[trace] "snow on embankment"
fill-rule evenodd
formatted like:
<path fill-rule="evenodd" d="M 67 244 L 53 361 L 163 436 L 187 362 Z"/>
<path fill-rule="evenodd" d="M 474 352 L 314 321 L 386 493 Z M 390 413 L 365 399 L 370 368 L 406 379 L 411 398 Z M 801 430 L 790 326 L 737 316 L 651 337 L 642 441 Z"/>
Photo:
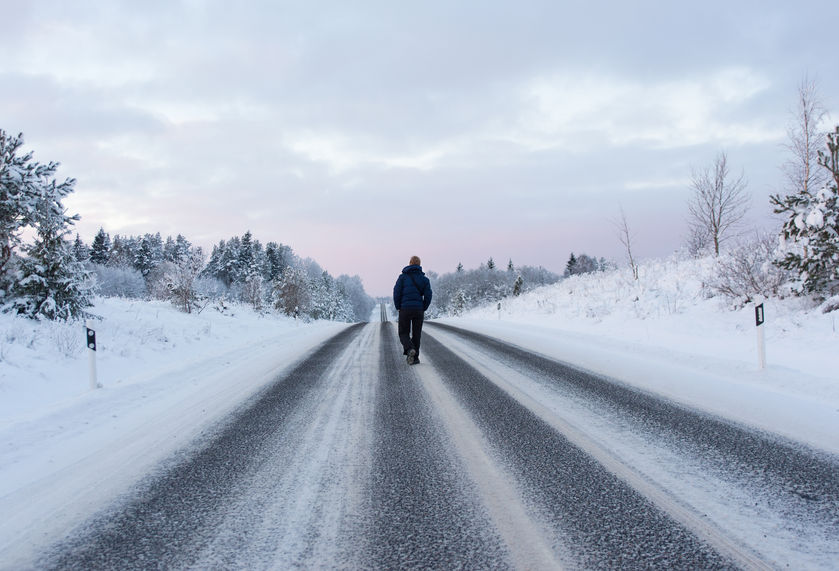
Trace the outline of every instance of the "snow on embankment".
<path fill-rule="evenodd" d="M 686 260 L 670 259 L 645 263 L 636 282 L 628 270 L 579 275 L 502 302 L 500 313 L 495 303 L 472 311 L 461 317 L 441 320 L 502 338 L 516 344 L 657 393 L 697 408 L 760 427 L 839 454 L 839 337 L 836 312 L 825 314 L 804 298 L 769 299 L 765 301 L 766 370 L 759 370 L 753 305 L 734 310 L 732 303 L 721 297 L 712 297 L 707 286 L 713 275 L 714 259 Z"/>
<path fill-rule="evenodd" d="M 143 301 L 114 298 L 99 298 L 89 312 L 99 318 L 90 321 L 97 337 L 97 368 L 99 383 L 109 391 L 116 391 L 129 385 L 146 382 L 169 371 L 222 354 L 243 349 L 273 338 L 298 337 L 301 332 L 336 331 L 342 324 L 320 323 L 303 325 L 285 317 L 259 315 L 245 306 L 229 306 L 222 311 L 210 306 L 200 313 L 185 314 L 163 301 Z M 82 323 L 38 321 L 0 313 L 0 427 L 16 419 L 30 419 L 89 395 L 89 368 Z"/>

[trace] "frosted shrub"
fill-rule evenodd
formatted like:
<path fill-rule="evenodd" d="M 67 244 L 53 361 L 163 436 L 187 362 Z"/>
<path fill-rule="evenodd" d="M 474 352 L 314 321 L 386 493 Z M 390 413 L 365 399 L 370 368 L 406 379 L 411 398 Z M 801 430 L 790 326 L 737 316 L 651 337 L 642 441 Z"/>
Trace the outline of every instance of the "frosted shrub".
<path fill-rule="evenodd" d="M 219 279 L 211 277 L 200 277 L 195 280 L 195 288 L 198 294 L 212 300 L 223 300 L 229 298 L 229 288 Z"/>
<path fill-rule="evenodd" d="M 168 299 L 177 307 L 186 313 L 191 313 L 196 310 L 200 313 L 207 304 L 207 300 L 196 291 L 195 283 L 204 264 L 204 258 L 200 248 L 187 255 L 176 263 L 168 263 L 161 265 L 164 269 L 164 275 L 161 283 L 165 285 L 164 299 Z"/>
<path fill-rule="evenodd" d="M 52 325 L 50 335 L 58 352 L 62 355 L 69 358 L 77 355 L 82 352 L 85 346 L 85 337 L 80 322 L 63 322 Z"/>
<path fill-rule="evenodd" d="M 148 296 L 153 299 L 168 300 L 170 296 L 168 285 L 169 281 L 168 274 L 175 272 L 175 264 L 171 262 L 162 262 L 151 270 L 145 276 L 145 280 Z"/>
<path fill-rule="evenodd" d="M 116 267 L 106 266 L 99 264 L 90 264 L 89 266 L 95 277 L 98 293 L 104 297 L 142 298 L 147 294 L 146 284 L 140 272 L 133 268 L 124 266 Z"/>
<path fill-rule="evenodd" d="M 246 279 L 242 286 L 242 301 L 250 305 L 257 312 L 261 310 L 263 306 L 264 295 L 265 296 L 262 277 L 258 275 L 253 275 Z"/>
<path fill-rule="evenodd" d="M 774 240 L 768 236 L 759 236 L 752 242 L 741 244 L 718 258 L 714 273 L 708 283 L 709 288 L 716 294 L 724 296 L 734 301 L 738 307 L 753 300 L 757 296 L 778 296 L 790 275 L 788 271 L 773 264 L 774 252 Z"/>

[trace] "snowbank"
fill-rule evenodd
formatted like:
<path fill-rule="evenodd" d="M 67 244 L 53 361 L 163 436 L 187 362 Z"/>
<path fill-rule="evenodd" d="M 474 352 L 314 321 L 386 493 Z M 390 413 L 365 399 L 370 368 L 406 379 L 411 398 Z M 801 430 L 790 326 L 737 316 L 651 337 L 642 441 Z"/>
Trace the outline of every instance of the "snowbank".
<path fill-rule="evenodd" d="M 97 368 L 99 384 L 109 391 L 144 382 L 174 368 L 183 368 L 190 362 L 200 362 L 208 357 L 250 346 L 255 342 L 286 333 L 312 329 L 335 329 L 336 325 L 327 323 L 302 324 L 283 316 L 262 316 L 243 306 L 229 306 L 221 311 L 211 306 L 199 314 L 184 314 L 167 302 L 100 298 L 90 312 L 100 318 L 91 320 L 97 339 Z M 90 398 L 88 364 L 83 323 L 40 322 L 0 313 L 0 427 L 19 420 L 33 418 L 82 398 Z"/>

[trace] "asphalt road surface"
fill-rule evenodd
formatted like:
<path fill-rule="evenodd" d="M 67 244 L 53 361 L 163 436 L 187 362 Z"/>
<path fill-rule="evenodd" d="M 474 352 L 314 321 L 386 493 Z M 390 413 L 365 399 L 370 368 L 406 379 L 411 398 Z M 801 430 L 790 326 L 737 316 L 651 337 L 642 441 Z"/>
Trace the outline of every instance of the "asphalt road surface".
<path fill-rule="evenodd" d="M 68 540 L 45 551 L 37 567 L 68 569 L 228 568 L 461 569 L 627 569 L 830 568 L 839 556 L 839 459 L 690 409 L 483 336 L 431 322 L 425 325 L 420 365 L 406 365 L 394 328 L 382 311 L 383 322 L 354 325 L 333 338 L 158 469 L 114 505 L 73 532 Z"/>

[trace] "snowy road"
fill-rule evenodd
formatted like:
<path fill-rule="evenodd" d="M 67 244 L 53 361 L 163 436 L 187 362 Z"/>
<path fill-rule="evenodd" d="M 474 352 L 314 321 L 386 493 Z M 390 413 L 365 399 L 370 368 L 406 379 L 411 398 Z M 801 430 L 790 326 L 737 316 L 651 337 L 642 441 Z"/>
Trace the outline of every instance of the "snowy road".
<path fill-rule="evenodd" d="M 71 539 L 42 553 L 38 568 L 397 568 L 412 567 L 453 568 L 830 568 L 839 557 L 839 462 L 836 458 L 684 408 L 490 338 L 428 322 L 419 366 L 405 365 L 392 323 L 373 323 L 347 328 L 226 418 L 187 450 L 168 460 L 118 503 L 83 526 Z"/>

